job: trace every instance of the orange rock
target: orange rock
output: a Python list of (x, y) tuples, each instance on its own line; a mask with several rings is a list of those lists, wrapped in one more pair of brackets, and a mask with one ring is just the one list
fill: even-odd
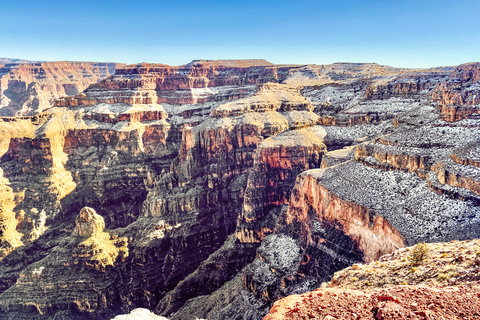
[(376, 289), (371, 291), (324, 289), (301, 295), (290, 296), (276, 302), (264, 320), (289, 319), (289, 320), (314, 318), (315, 319), (336, 319), (343, 320), (368, 319), (477, 319), (476, 314), (480, 313), (480, 289), (476, 287), (448, 287), (439, 289), (417, 286), (400, 286), (395, 288), (383, 289)]

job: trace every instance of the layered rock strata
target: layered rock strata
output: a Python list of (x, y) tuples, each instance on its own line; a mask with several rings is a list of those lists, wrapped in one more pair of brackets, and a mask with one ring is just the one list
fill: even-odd
[(258, 147), (253, 170), (250, 172), (245, 193), (245, 199), (243, 205), (242, 213), (237, 222), (237, 238), (242, 242), (261, 242), (266, 235), (273, 232), (275, 225), (275, 221), (269, 221), (261, 222), (267, 217), (269, 211), (287, 203), (297, 175), (303, 171), (320, 166), (322, 156), (326, 149), (322, 139), (326, 134), (322, 127), (316, 127), (301, 129), (280, 134), (265, 140)]
[[(63, 157), (57, 163), (69, 174), (69, 178), (61, 182), (73, 182), (74, 189), (53, 198), (51, 208), (43, 208), (47, 217), (45, 238), (59, 232), (58, 228), (49, 229), (60, 207), (62, 217), (68, 222), (72, 212), (85, 205), (93, 207), (103, 216), (109, 228), (130, 226), (119, 233), (131, 235), (127, 239), (139, 238), (130, 245), (130, 254), (121, 268), (105, 262), (105, 267), (88, 271), (117, 279), (115, 283), (109, 281), (104, 287), (108, 292), (99, 295), (108, 301), (99, 305), (93, 296), (88, 295), (75, 307), (79, 313), (106, 310), (129, 304), (153, 308), (161, 295), (172, 288), (212, 253), (222, 245), (228, 234), (234, 231), (238, 212), (234, 210), (241, 207), (247, 167), (251, 167), (256, 144), (271, 133), (263, 120), (271, 118), (272, 126), (276, 125), (277, 117), (269, 115), (259, 118), (248, 116), (234, 121), (238, 123), (234, 128), (225, 127), (232, 119), (217, 123), (213, 120), (193, 131), (181, 121), (171, 124), (167, 121), (168, 113), (157, 103), (157, 92), (143, 82), (132, 82), (129, 86), (134, 95), (154, 97), (150, 99), (98, 99), (91, 103), (67, 103), (61, 101), (48, 113), (39, 118), (20, 120), (29, 122), (29, 131), (23, 132), (30, 140), (9, 143), (1, 164), (8, 170), (11, 185), (18, 185), (19, 192), (40, 192), (34, 185), (22, 185), (21, 181), (36, 179), (48, 188), (49, 175), (53, 172), (44, 168), (52, 165), (57, 154)], [(27, 310), (23, 307), (28, 304), (36, 305), (43, 312), (51, 312), (66, 307), (62, 299), (55, 301), (47, 295), (44, 300), (33, 299), (20, 305), (13, 300), (4, 310)], [(105, 96), (105, 91), (97, 86), (110, 86), (119, 79), (112, 79), (94, 87), (74, 99)], [(151, 188), (149, 197), (143, 206), (143, 215), (148, 218), (138, 225), (153, 224), (153, 233), (147, 233), (130, 224), (139, 217), (142, 203)], [(253, 72), (254, 78), (258, 78), (250, 66), (245, 69), (234, 67), (227, 71), (242, 78), (246, 72)], [(20, 270), (14, 268), (4, 274), (5, 286), (9, 286)], [(35, 167), (23, 160), (30, 154), (22, 150), (35, 150)], [(203, 119), (209, 115), (211, 104), (201, 104), (194, 108), (201, 109)], [(120, 280), (110, 272), (126, 276), (134, 271), (136, 275), (128, 281)], [(21, 200), (18, 209), (35, 202), (29, 197)], [(120, 84), (113, 96), (132, 95), (124, 92)], [(51, 148), (52, 136), (59, 140), (59, 150)], [(52, 256), (37, 255), (37, 259), (55, 260)], [(115, 304), (111, 299), (112, 294), (122, 296)], [(54, 307), (44, 311), (47, 299)], [(23, 168), (39, 168), (43, 176), (29, 169)], [(15, 286), (13, 295), (24, 287)], [(18, 128), (13, 124), (4, 130), (10, 133), (11, 127)], [(243, 267), (248, 261), (240, 261), (239, 268)], [(174, 133), (178, 131), (183, 132), (183, 138)], [(34, 148), (25, 148), (32, 141)], [(138, 74), (145, 73), (139, 65)], [(234, 275), (226, 277), (217, 287)], [(249, 123), (252, 119), (256, 121), (254, 127)], [(235, 149), (228, 153), (232, 143)], [(48, 191), (39, 194), (51, 195)], [(236, 99), (236, 95), (225, 99)], [(168, 111), (173, 108), (166, 104)], [(212, 105), (220, 105), (220, 100)], [(8, 259), (16, 259), (15, 254)]]
[[(44, 259), (32, 264), (21, 272), (16, 284), (4, 292), (1, 304), (4, 311), (10, 312), (36, 310), (40, 315), (58, 310), (72, 310), (72, 317), (80, 310), (92, 311), (104, 308), (117, 298), (114, 291), (102, 292), (103, 288), (112, 286), (114, 279), (107, 278), (105, 272), (99, 272), (105, 268), (125, 259), (128, 255), (127, 238), (119, 238), (117, 234), (108, 232), (104, 228), (105, 224), (103, 218), (91, 208), (85, 207), (80, 212), (76, 219), (74, 228), (69, 236), (64, 236), (62, 240)], [(24, 303), (24, 295), (26, 290), (31, 298), (28, 303)], [(72, 278), (80, 277), (75, 280), (80, 287), (79, 289), (68, 280)], [(55, 303), (52, 304), (51, 300), (55, 298)], [(42, 285), (31, 285), (35, 283)]]
[[(477, 238), (478, 204), (473, 197), (459, 197), (439, 190), (431, 178), (437, 176), (435, 164), (459, 149), (478, 145), (478, 123), (473, 119), (451, 123), (440, 118), (436, 102), (431, 102), (429, 94), (438, 84), (449, 76), (447, 70), (438, 70), (427, 75), (421, 88), (407, 85), (392, 97), (388, 90), (381, 96), (365, 95), (366, 99), (354, 93), (370, 88), (360, 82), (356, 84), (306, 87), (301, 91), (313, 105), (323, 127), (322, 141), (331, 152), (326, 153), (321, 169), (307, 171), (299, 175), (287, 207), (263, 211), (263, 219), (251, 219), (259, 230), (265, 230), (264, 225), (275, 226), (274, 233), (282, 234), (299, 246), (298, 264), (286, 274), (280, 272), (265, 258), (264, 249), (259, 249), (256, 260), (244, 270), (242, 279), (234, 279), (208, 297), (190, 301), (176, 315), (182, 315), (197, 309), (196, 315), (215, 319), (227, 316), (240, 319), (254, 318), (279, 297), (311, 288), (328, 278), (334, 272), (359, 261), (371, 261), (402, 246), (424, 241)], [(259, 166), (258, 174), (250, 181), (259, 181), (259, 194), (264, 187), (261, 177), (269, 174), (269, 169)], [(239, 226), (244, 222), (245, 206), (252, 208), (247, 185), (245, 201)], [(464, 194), (469, 190), (456, 186), (455, 193)], [(212, 300), (224, 297), (228, 302), (214, 304)], [(251, 241), (241, 232), (238, 237), (242, 241)], [(274, 254), (275, 249), (267, 246), (266, 250)], [(470, 152), (468, 163), (476, 157)], [(283, 133), (270, 139), (281, 139)], [(335, 121), (326, 122), (326, 115)], [(243, 310), (237, 315), (234, 310)]]
[(0, 66), (0, 116), (29, 116), (37, 114), (50, 107), (56, 99), (65, 96), (75, 95), (81, 92), (91, 85), (114, 74), (116, 69), (122, 64), (110, 63), (80, 62), (51, 62), (25, 63), (8, 61), (11, 63)]
[(442, 114), (442, 118), (447, 121), (452, 122), (458, 121), (464, 119), (478, 119), (480, 116), (480, 84), (479, 80), (480, 70), (479, 63), (473, 64), (465, 64), (457, 67), (450, 78), (437, 85), (432, 95), (432, 100), (440, 103), (439, 108)]

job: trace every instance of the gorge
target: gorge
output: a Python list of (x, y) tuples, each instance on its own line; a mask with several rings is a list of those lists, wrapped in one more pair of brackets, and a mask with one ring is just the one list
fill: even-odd
[(328, 65), (276, 65), (264, 60), (195, 60), (186, 65), (46, 62), (0, 64), (0, 319), (109, 319), (141, 307), (171, 319), (262, 319), (278, 299), (314, 290), (333, 278), (334, 273), (356, 264), (367, 264), (407, 246), (425, 242), (480, 239), (480, 62), (427, 69), (405, 69), (366, 63), (339, 63)]

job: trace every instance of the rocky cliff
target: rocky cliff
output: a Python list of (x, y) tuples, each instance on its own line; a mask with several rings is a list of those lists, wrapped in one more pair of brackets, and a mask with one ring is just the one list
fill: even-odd
[(57, 98), (78, 94), (91, 85), (115, 73), (115, 70), (122, 64), (112, 63), (72, 62), (33, 62), (13, 59), (0, 62), (0, 116), (6, 117), (17, 116), (31, 116), (37, 114), (50, 107)]
[(477, 64), (422, 70), (400, 69), (373, 64), (293, 65), (275, 65), (263, 60), (201, 60), (177, 67), (147, 63), (118, 67), (115, 74), (72, 96), (55, 100), (54, 107), (31, 117), (1, 118), (0, 164), (2, 175), (0, 182), (0, 255), (0, 315), (5, 318), (110, 318), (141, 306), (172, 319), (259, 319), (266, 314), (276, 299), (315, 289), (337, 271), (356, 263), (368, 263), (407, 245), (424, 242), (479, 238), (480, 207), (478, 151), (480, 119), (476, 115)]

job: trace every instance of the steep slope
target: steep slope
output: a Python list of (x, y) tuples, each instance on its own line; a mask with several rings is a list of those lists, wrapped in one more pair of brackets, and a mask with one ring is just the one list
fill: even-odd
[[(248, 145), (262, 139), (263, 121), (256, 119), (257, 128), (249, 126), (250, 116), (240, 121), (235, 129), (218, 124), (213, 129), (206, 125), (195, 132), (185, 126), (195, 117), (201, 121), (209, 117), (210, 109), (226, 100), (197, 104), (184, 115), (169, 104), (157, 105), (158, 98), (163, 92), (142, 79), (149, 77), (162, 82), (162, 73), (144, 74), (142, 65), (127, 67), (116, 76), (97, 85), (72, 99), (60, 100), (49, 112), (27, 119), (5, 119), (4, 131), (10, 139), (5, 143), (1, 165), (16, 198), (15, 208), (6, 203), (11, 225), (20, 231), (24, 247), (3, 259), (2, 288), (9, 288), (2, 299), (4, 310), (27, 310), (33, 304), (40, 313), (50, 313), (70, 307), (88, 318), (91, 312), (111, 314), (120, 307), (130, 305), (145, 306), (152, 309), (165, 292), (173, 287), (223, 244), (228, 234), (233, 233), (243, 198), (243, 185), (246, 181), (245, 169), (253, 164), (251, 158), (255, 149)], [(54, 261), (69, 260), (64, 239), (71, 230), (74, 216), (86, 205), (94, 208), (104, 217), (107, 228), (121, 228), (116, 235), (127, 238), (130, 253), (118, 266), (97, 268), (95, 264), (73, 268), (63, 264), (55, 265)], [(32, 267), (21, 270), (34, 262), (52, 271), (42, 273), (46, 278), (38, 283), (51, 283), (38, 289), (72, 287), (72, 295), (75, 290), (68, 280), (82, 273), (91, 280), (82, 299), (59, 297), (56, 290), (42, 298), (32, 293), (24, 302), (17, 297), (24, 297), (23, 289), (31, 285), (29, 276), (25, 277), (25, 284), (14, 284), (17, 278), (29, 273)], [(227, 89), (221, 99), (237, 99), (236, 91), (245, 92), (241, 86), (223, 86), (223, 81), (236, 81), (252, 73), (255, 79), (238, 81), (253, 81), (265, 72), (270, 77), (272, 66), (261, 67), (257, 73), (256, 61), (252, 66), (233, 67), (219, 72), (219, 91)], [(179, 77), (178, 86), (189, 88), (189, 78)], [(229, 158), (225, 158), (224, 148), (236, 147)], [(173, 121), (169, 122), (165, 109), (172, 110)], [(10, 238), (6, 250), (19, 244)], [(202, 70), (187, 65), (193, 75)], [(194, 160), (191, 155), (193, 151), (203, 156)], [(22, 256), (31, 250), (32, 254), (25, 260)], [(257, 85), (249, 85), (252, 95)], [(240, 268), (247, 262), (239, 259)], [(94, 290), (100, 294), (86, 294)], [(105, 282), (106, 276), (114, 280)]]

